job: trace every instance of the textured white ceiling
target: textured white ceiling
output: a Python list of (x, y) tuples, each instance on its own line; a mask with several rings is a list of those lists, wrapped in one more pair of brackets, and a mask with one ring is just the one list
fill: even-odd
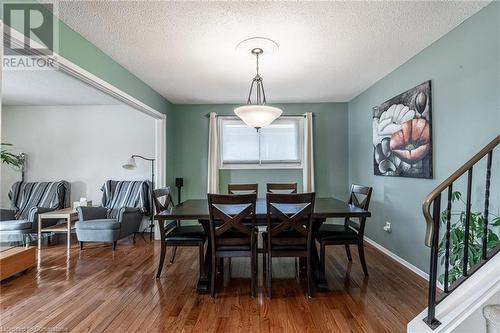
[(302, 102), (347, 101), (354, 97), (485, 6), (488, 2), (453, 1), (345, 2), (148, 2), (71, 1), (59, 3), (59, 15), (62, 20), (172, 102), (177, 103), (241, 103), (245, 101), (251, 79), (254, 74), (254, 59), (235, 52), (235, 45), (243, 39), (254, 36), (265, 36), (278, 42), (280, 49), (277, 54), (262, 58), (261, 70), (269, 102)]
[(34, 71), (24, 70), (8, 71), (2, 72), (2, 105), (104, 105), (123, 104), (123, 103), (104, 93), (64, 73), (54, 70), (40, 70)]

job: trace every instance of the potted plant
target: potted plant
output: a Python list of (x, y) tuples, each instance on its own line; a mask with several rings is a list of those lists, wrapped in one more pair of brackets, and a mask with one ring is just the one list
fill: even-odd
[(8, 143), (0, 143), (0, 158), (1, 162), (7, 164), (7, 165), (11, 165), (19, 168), (23, 166), (24, 162), (23, 154), (17, 155), (11, 152), (6, 148), (3, 148), (7, 146), (12, 146), (12, 144)]
[[(467, 214), (465, 209), (467, 204), (462, 198), (461, 192), (457, 191), (452, 193), (452, 202), (460, 204), (461, 208), (458, 210), (451, 210), (449, 249), (449, 264), (448, 277), (450, 285), (459, 279), (463, 274), (464, 247), (465, 245), (465, 225)], [(472, 212), (471, 210), (469, 220), (469, 228), (468, 269), (479, 263), (482, 258), (482, 252), (485, 217), (482, 212)], [(500, 227), (500, 217), (490, 213), (489, 217), (487, 239), (487, 250), (488, 252), (500, 245), (500, 240), (497, 234), (491, 227)], [(439, 256), (442, 264), (444, 267), (446, 246), (445, 240), (446, 234), (445, 234), (439, 245)], [(446, 208), (441, 214), (441, 222), (446, 226), (448, 212)], [(444, 273), (440, 275), (439, 280), (442, 284), (444, 281)]]

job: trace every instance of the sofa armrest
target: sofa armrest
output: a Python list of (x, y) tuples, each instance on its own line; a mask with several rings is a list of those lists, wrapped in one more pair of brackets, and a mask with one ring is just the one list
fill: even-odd
[(103, 207), (87, 207), (81, 206), (76, 208), (76, 209), (78, 216), (79, 221), (82, 221), (98, 219), (106, 219), (108, 214), (107, 215), (108, 211), (107, 208)]
[(139, 208), (126, 207), (122, 207), (119, 211), (118, 216), (118, 222), (122, 223), (121, 228), (120, 237), (124, 237), (132, 234), (139, 231), (139, 230), (143, 216), (143, 214)]
[(5, 221), (14, 220), (16, 219), (15, 215), (16, 211), (11, 209), (0, 209), (0, 221)]
[(28, 218), (27, 218), (29, 222), (31, 222), (35, 224), (38, 223), (38, 215), (44, 213), (53, 211), (58, 209), (59, 208), (55, 208), (37, 207), (32, 207), (29, 211)]

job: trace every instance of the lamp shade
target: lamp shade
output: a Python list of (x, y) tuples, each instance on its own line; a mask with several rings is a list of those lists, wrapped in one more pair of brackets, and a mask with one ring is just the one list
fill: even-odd
[(129, 170), (135, 169), (136, 168), (136, 164), (135, 159), (134, 157), (130, 157), (125, 164), (122, 165), (123, 168)]
[(250, 104), (242, 106), (235, 108), (234, 113), (247, 125), (258, 129), (269, 125), (282, 114), (282, 110), (278, 108), (270, 106), (259, 104)]

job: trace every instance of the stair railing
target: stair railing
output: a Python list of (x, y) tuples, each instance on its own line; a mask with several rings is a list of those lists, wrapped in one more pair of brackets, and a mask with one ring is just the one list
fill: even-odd
[[(425, 245), (431, 248), (428, 297), (428, 314), (424, 320), (433, 330), (441, 324), (435, 317), (436, 306), (470, 276), (475, 272), (494, 255), (498, 252), (498, 249), (492, 253), (488, 254), (487, 248), (488, 244), (488, 215), (490, 190), (491, 170), (493, 150), (500, 144), (500, 134), (487, 145), (432, 191), (426, 198), (423, 204), (423, 212), (426, 223), (426, 228)], [(467, 172), (466, 207), (464, 233), (464, 246), (462, 276), (449, 287), (449, 273), (451, 213), (453, 190), (453, 183)], [(486, 176), (484, 203), (484, 220), (482, 240), (482, 257), (480, 263), (469, 268), (469, 234), (471, 206), (471, 196), (473, 168), (480, 160), (487, 155)], [(442, 193), (447, 189), (446, 229), (444, 237), (445, 246), (444, 279), (443, 292), (437, 297), (439, 234), (439, 230), (441, 215), (441, 201)]]

